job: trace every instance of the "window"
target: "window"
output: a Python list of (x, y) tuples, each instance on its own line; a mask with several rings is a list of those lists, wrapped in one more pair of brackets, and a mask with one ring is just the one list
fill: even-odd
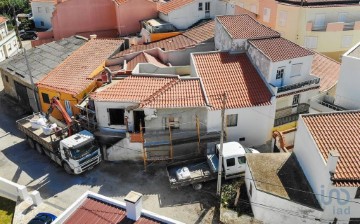
[(249, 192), (250, 196), (251, 198), (252, 196), (252, 183), (250, 182)]
[(42, 13), (43, 9), (42, 11), (42, 7), (38, 7), (37, 10), (38, 8), (38, 13)]
[(313, 25), (315, 29), (320, 29), (325, 27), (325, 14), (317, 14), (315, 17), (315, 21)]
[(179, 118), (177, 117), (169, 117), (165, 118), (165, 129), (169, 129), (169, 125), (172, 129), (179, 129), (180, 127)]
[(299, 64), (294, 64), (292, 65), (290, 77), (298, 76), (302, 75), (301, 74), (302, 63), (297, 63)]
[(342, 47), (344, 48), (348, 48), (352, 46), (352, 38), (354, 37), (350, 36), (346, 35), (347, 36), (343, 36), (342, 39)]
[(282, 67), (278, 68), (276, 75), (276, 79), (282, 79), (283, 78), (284, 72), (285, 67)]
[(203, 9), (203, 3), (201, 1), (198, 5), (198, 11), (202, 11)]
[(13, 40), (13, 46), (15, 47), (17, 45), (17, 41), (15, 40)]
[(44, 103), (49, 104), (50, 104), (50, 102), (49, 95), (45, 93), (41, 93), (42, 97)]
[(279, 20), (278, 22), (279, 26), (283, 26), (282, 27), (286, 26), (287, 14), (287, 12), (285, 11), (280, 11), (279, 14)]
[(257, 6), (253, 4), (250, 6), (250, 11), (254, 13), (257, 13)]
[(312, 49), (316, 49), (317, 47), (317, 37), (313, 37), (310, 36), (306, 37), (305, 38), (305, 47)]
[(227, 127), (233, 127), (237, 126), (237, 122), (238, 116), (237, 114), (230, 114), (232, 115), (227, 115), (226, 119)]
[(358, 187), (355, 195), (355, 198), (360, 198), (360, 187)]
[(294, 94), (292, 105), (296, 105), (300, 103), (299, 102), (300, 94), (296, 94), (295, 96)]
[(360, 224), (360, 218), (351, 218), (350, 217), (349, 224)]
[(239, 142), (244, 141), (245, 141), (245, 137), (241, 137), (240, 139), (239, 137)]
[(8, 78), (9, 77), (5, 75), (5, 78), (6, 82), (9, 82)]
[(269, 23), (270, 21), (271, 9), (269, 8), (264, 8), (263, 15), (263, 21)]
[(124, 114), (125, 110), (123, 109), (112, 108), (108, 108), (109, 118), (109, 125), (123, 125), (125, 124), (124, 119)]
[(240, 156), (242, 157), (238, 157), (238, 163), (241, 164), (245, 164), (246, 162), (246, 157), (244, 156)]
[(44, 26), (44, 22), (42, 21), (40, 22), (41, 26)]
[(228, 167), (235, 166), (235, 158), (231, 158), (226, 160), (227, 166)]
[(338, 15), (338, 22), (344, 22), (345, 23), (347, 19), (347, 13), (345, 12), (340, 12)]
[(50, 11), (49, 7), (46, 7), (45, 10), (46, 13), (49, 13)]
[(209, 13), (210, 11), (210, 2), (205, 2), (205, 12)]

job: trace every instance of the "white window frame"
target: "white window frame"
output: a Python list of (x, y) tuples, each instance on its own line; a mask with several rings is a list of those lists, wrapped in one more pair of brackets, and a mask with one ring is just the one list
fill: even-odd
[(254, 4), (253, 3), (250, 7), (250, 11), (257, 14), (257, 6)]
[(297, 64), (292, 64), (291, 70), (290, 77), (301, 76), (301, 72), (303, 65), (303, 63), (295, 63)]
[(316, 14), (315, 17), (313, 25), (314, 28), (319, 29), (324, 28), (326, 25), (326, 14), (320, 13), (322, 14)]
[(288, 16), (288, 12), (284, 11), (280, 11), (279, 13), (279, 17), (278, 24), (279, 26), (284, 27), (286, 26), (287, 16)]
[(294, 105), (298, 105), (300, 101), (300, 94), (295, 94), (293, 97), (292, 103), (293, 107)]
[(344, 22), (344, 24), (347, 20), (348, 14), (347, 12), (339, 12), (338, 15), (338, 22)]
[(228, 114), (226, 117), (226, 126), (229, 127), (237, 127), (238, 121), (238, 114)]
[(271, 9), (269, 8), (264, 8), (263, 11), (263, 21), (267, 23), (271, 22), (270, 21), (271, 13)]
[(277, 70), (276, 75), (276, 80), (281, 79), (284, 77), (285, 69), (284, 65), (283, 67), (279, 67)]
[(198, 5), (198, 11), (203, 11), (203, 2), (199, 2)]

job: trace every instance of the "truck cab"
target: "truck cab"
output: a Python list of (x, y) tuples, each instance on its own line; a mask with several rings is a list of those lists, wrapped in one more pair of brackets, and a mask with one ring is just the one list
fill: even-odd
[(60, 141), (60, 153), (63, 160), (63, 165), (66, 172), (72, 174), (78, 174), (83, 172), (88, 169), (90, 169), (101, 161), (101, 156), (100, 149), (95, 143), (95, 138), (91, 132), (83, 130), (75, 134)]
[[(247, 148), (243, 147), (240, 143), (236, 142), (228, 142), (223, 144), (223, 167), (224, 175), (225, 179), (229, 179), (241, 176), (245, 171), (246, 163), (246, 159), (245, 154), (248, 153), (260, 153), (256, 150), (251, 148)], [(220, 144), (218, 144), (214, 147), (216, 147), (216, 153), (218, 156), (220, 149)]]

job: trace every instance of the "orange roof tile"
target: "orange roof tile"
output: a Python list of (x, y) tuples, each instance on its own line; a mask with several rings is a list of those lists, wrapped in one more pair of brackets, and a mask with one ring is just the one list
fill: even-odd
[(246, 14), (236, 15), (217, 16), (216, 19), (221, 23), (232, 38), (237, 39), (257, 39), (261, 38), (280, 37), (280, 34), (272, 29), (258, 22), (250, 16)]
[(177, 9), (189, 4), (193, 2), (195, 0), (170, 0), (169, 2), (160, 4), (158, 7), (158, 11), (163, 13), (166, 14), (167, 14)]
[(344, 186), (360, 186), (360, 111), (353, 112), (346, 112), (326, 113), (320, 114), (302, 115), (302, 117), (306, 126), (313, 138), (319, 150), (325, 161), (328, 161), (329, 152), (335, 149), (339, 152), (340, 156), (334, 176), (335, 185)]
[(88, 79), (89, 75), (97, 68), (112, 54), (117, 50), (123, 41), (118, 39), (95, 39), (89, 41), (81, 47), (74, 52), (58, 66), (40, 81), (38, 82), (38, 86), (50, 89), (75, 95), (79, 94), (89, 86), (93, 81), (92, 79)]
[(249, 43), (259, 50), (272, 61), (275, 62), (292, 59), (294, 58), (298, 58), (314, 54), (313, 52), (294, 43), (290, 41), (283, 38), (270, 38), (268, 39), (250, 40)]
[(5, 22), (9, 20), (6, 18), (6, 17), (0, 16), (0, 24), (4, 23)]
[(314, 51), (314, 58), (312, 63), (311, 72), (314, 76), (316, 76), (320, 78), (320, 91), (326, 91), (335, 86), (338, 81), (340, 73), (340, 68), (341, 64), (338, 62), (321, 54)]
[(200, 43), (211, 39), (214, 38), (215, 26), (215, 21), (213, 20), (211, 20), (206, 22), (192, 28), (188, 30), (181, 34), (197, 42), (198, 43)]
[(250, 61), (246, 54), (231, 54), (223, 52), (213, 52), (211, 53), (199, 53), (193, 55), (194, 65), (199, 76), (203, 81), (206, 94), (213, 109), (218, 110), (222, 108), (222, 100), (221, 95), (226, 91), (227, 97), (226, 109), (256, 106), (269, 105), (271, 100), (272, 94)]
[(158, 67), (168, 67), (160, 61), (161, 60), (145, 52), (142, 52), (136, 56), (132, 59), (127, 62), (127, 69), (128, 71), (132, 71), (136, 66), (139, 63), (149, 63), (154, 65)]
[(127, 102), (139, 103), (139, 107), (156, 108), (167, 108), (190, 107), (195, 107), (206, 106), (205, 98), (200, 85), (200, 80), (195, 78), (189, 79), (181, 79), (177, 77), (171, 77), (159, 76), (153, 75), (155, 76), (130, 76), (120, 81), (115, 82), (101, 91), (92, 94), (92, 98), (96, 101)]

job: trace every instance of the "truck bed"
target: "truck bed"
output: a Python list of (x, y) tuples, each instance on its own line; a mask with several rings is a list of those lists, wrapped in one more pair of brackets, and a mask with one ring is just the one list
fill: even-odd
[[(206, 158), (196, 158), (198, 159), (194, 159), (181, 162), (174, 163), (168, 166), (167, 167), (167, 171), (170, 183), (170, 187), (173, 188), (190, 185), (195, 183), (199, 183), (208, 181), (217, 178), (217, 173), (213, 173), (210, 168), (207, 162)], [(178, 180), (176, 175), (176, 171), (179, 169), (184, 168), (182, 167), (186, 167), (189, 169), (190, 173), (190, 178), (182, 180)]]
[[(61, 139), (61, 138), (55, 135), (56, 134), (47, 135), (43, 134), (43, 132), (42, 128), (38, 129), (32, 129), (30, 120), (37, 116), (39, 116), (38, 112), (37, 114), (31, 115), (29, 116), (16, 121), (19, 130), (21, 131), (34, 140), (39, 143), (46, 149), (51, 150), (49, 151), (54, 151), (58, 144)], [(54, 121), (50, 119), (53, 123), (59, 123), (55, 121)], [(64, 126), (60, 124), (58, 124), (58, 126)]]

